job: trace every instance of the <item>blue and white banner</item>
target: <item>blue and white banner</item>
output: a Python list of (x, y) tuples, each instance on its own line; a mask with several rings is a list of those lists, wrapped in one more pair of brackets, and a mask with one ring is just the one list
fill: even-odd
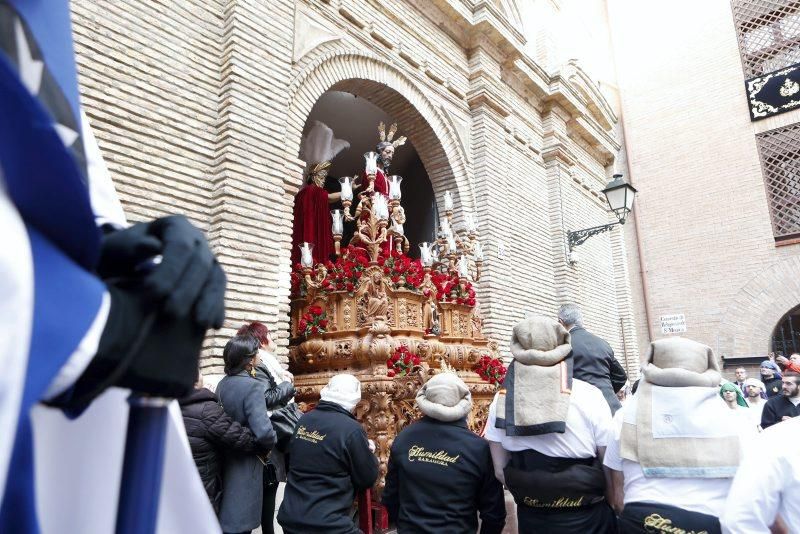
[[(30, 533), (51, 532), (109, 533), (115, 529), (129, 410), (126, 390), (109, 390), (76, 419), (69, 419), (59, 410), (39, 404), (69, 389), (94, 356), (109, 312), (109, 296), (102, 281), (93, 274), (99, 251), (99, 233), (96, 221), (124, 224), (124, 216), (110, 186), (90, 183), (94, 175), (108, 175), (102, 161), (86, 157), (86, 143), (96, 157), (96, 146), (82, 125), (72, 44), (69, 6), (67, 0), (0, 0), (0, 226), (3, 240), (0, 249), (0, 381), (0, 532)], [(160, 493), (156, 524), (158, 532), (219, 532), (219, 527), (192, 460), (177, 404), (172, 402), (162, 437), (164, 468), (159, 477)], [(99, 198), (91, 203), (90, 190)]]

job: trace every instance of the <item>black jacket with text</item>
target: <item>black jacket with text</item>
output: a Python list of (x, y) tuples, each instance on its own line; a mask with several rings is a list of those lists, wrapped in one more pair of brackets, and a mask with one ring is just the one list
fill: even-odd
[(316, 408), (301, 417), (288, 448), (290, 463), (283, 501), (278, 514), (278, 521), (286, 533), (313, 533), (348, 534), (360, 532), (351, 519), (350, 512), (357, 492), (372, 487), (378, 476), (378, 462), (374, 454), (370, 451), (365, 431), (350, 412), (334, 403), (321, 401)]
[(572, 347), (573, 361), (573, 377), (589, 383), (600, 389), (609, 405), (613, 414), (622, 406), (616, 395), (616, 392), (622, 388), (627, 380), (627, 376), (623, 368), (614, 355), (613, 349), (605, 340), (591, 333), (582, 327), (574, 327), (570, 332), (570, 342)]
[(478, 532), (477, 512), (481, 512), (481, 534), (500, 534), (505, 524), (506, 511), (502, 486), (495, 477), (488, 442), (469, 430), (464, 419), (449, 423), (442, 422), (429, 417), (424, 418), (404, 429), (395, 439), (392, 446), (382, 503), (388, 508), (390, 520), (396, 521), (399, 533), (433, 533), (464, 534)]

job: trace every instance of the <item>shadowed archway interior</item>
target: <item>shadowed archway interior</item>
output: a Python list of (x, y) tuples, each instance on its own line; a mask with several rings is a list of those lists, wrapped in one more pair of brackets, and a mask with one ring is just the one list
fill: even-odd
[[(363, 80), (348, 80), (336, 84), (335, 88), (324, 93), (313, 106), (304, 126), (303, 136), (309, 131), (314, 121), (323, 122), (333, 130), (335, 137), (346, 140), (350, 143), (350, 147), (339, 154), (333, 161), (326, 184), (327, 191), (334, 192), (341, 190), (337, 178), (347, 175), (352, 176), (364, 170), (364, 153), (374, 150), (379, 139), (378, 124), (383, 121), (387, 126), (394, 122), (398, 123), (398, 136), (405, 135), (410, 139), (402, 146), (397, 148), (389, 173), (402, 176), (402, 204), (406, 212), (407, 222), (403, 227), (411, 245), (409, 252), (414, 258), (419, 254), (417, 243), (432, 240), (437, 228), (437, 209), (432, 184), (418, 151), (412, 141), (410, 131), (420, 127), (421, 117), (412, 115), (413, 107), (399, 94), (383, 85)], [(343, 243), (347, 243), (352, 235), (354, 223), (347, 223)], [(390, 106), (388, 110), (370, 101), (370, 97)], [(403, 110), (400, 117), (390, 111)], [(330, 209), (339, 208), (339, 204), (332, 205)], [(366, 91), (375, 84), (374, 91)]]

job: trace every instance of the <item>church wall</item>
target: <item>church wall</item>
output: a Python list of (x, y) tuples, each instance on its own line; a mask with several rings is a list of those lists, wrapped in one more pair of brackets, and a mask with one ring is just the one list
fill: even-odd
[[(276, 331), (284, 354), (288, 333), (289, 262), (292, 201), (301, 183), (302, 162), (297, 159), (300, 133), (317, 97), (332, 87), (368, 98), (398, 121), (400, 133), (410, 136), (428, 172), (439, 201), (446, 189), (455, 193), (457, 221), (464, 205), (476, 212), (487, 258), (478, 290), (487, 334), (506, 350), (512, 326), (529, 312), (553, 316), (561, 302), (574, 299), (585, 308), (587, 326), (607, 339), (622, 354), (621, 316), (631, 330), (630, 285), (616, 274), (617, 257), (625, 254), (624, 241), (613, 233), (594, 238), (580, 247), (581, 262), (569, 267), (564, 251), (565, 231), (610, 222), (599, 191), (609, 179), (612, 159), (595, 141), (584, 141), (577, 119), (597, 123), (580, 97), (567, 107), (534, 77), (541, 75), (535, 66), (526, 74), (518, 69), (523, 41), (516, 21), (475, 30), (465, 27), (462, 2), (240, 0), (236, 2), (184, 1), (164, 16), (147, 3), (127, 3), (103, 10), (87, 0), (74, 0), (73, 12), (84, 102), (130, 220), (139, 220), (177, 211), (184, 212), (206, 230), (229, 277), (226, 327), (208, 338), (206, 372), (219, 372), (222, 344), (243, 321), (260, 319)], [(168, 86), (177, 75), (177, 87)]]

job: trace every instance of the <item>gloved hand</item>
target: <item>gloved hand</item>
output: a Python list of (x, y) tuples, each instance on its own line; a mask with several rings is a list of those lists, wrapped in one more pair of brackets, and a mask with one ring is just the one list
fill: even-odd
[[(221, 328), (224, 318), (225, 275), (212, 254), (203, 234), (182, 216), (171, 216), (111, 233), (104, 238), (97, 270), (106, 283), (111, 302), (109, 315), (95, 356), (70, 392), (57, 402), (80, 411), (109, 386), (126, 387), (138, 392), (167, 397), (181, 397), (190, 391), (195, 379), (200, 350), (207, 328)], [(151, 260), (156, 254), (162, 256), (159, 264)]]
[(291, 382), (285, 381), (274, 387), (270, 388), (265, 391), (265, 400), (268, 410), (280, 407), (286, 404), (289, 400), (293, 398), (296, 392), (294, 386)]
[[(110, 281), (117, 279), (138, 280), (142, 282), (139, 288), (143, 296), (161, 305), (161, 309), (169, 316), (177, 318), (192, 316), (195, 322), (205, 328), (220, 328), (224, 320), (224, 296), (226, 281), (224, 272), (215, 259), (202, 232), (191, 224), (184, 216), (177, 215), (158, 219), (148, 223), (140, 223), (126, 229), (114, 232), (104, 237), (97, 271), (103, 279)], [(152, 261), (158, 255), (162, 256), (159, 263)]]

